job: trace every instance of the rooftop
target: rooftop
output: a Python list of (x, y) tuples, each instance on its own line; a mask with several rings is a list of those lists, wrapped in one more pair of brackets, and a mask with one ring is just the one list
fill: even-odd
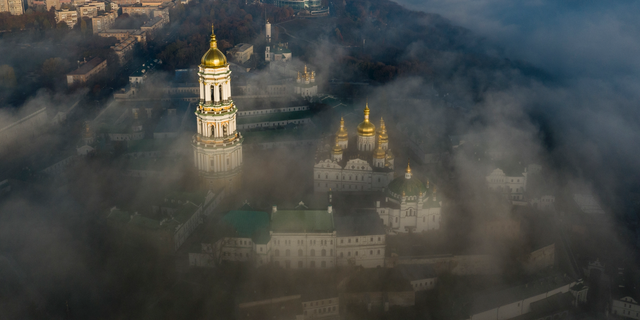
[(336, 216), (334, 217), (337, 236), (342, 237), (366, 235), (381, 235), (385, 234), (384, 224), (375, 210), (376, 209), (359, 209), (355, 213), (343, 216)]
[(271, 215), (271, 229), (273, 232), (286, 233), (329, 233), (335, 230), (333, 217), (332, 213), (327, 212), (327, 210), (311, 210), (301, 205), (292, 210), (279, 210)]
[(269, 225), (269, 214), (261, 211), (255, 211), (250, 207), (245, 205), (238, 210), (231, 211), (225, 215), (221, 220), (221, 223), (224, 223), (234, 228), (238, 237), (247, 238), (252, 238), (255, 243), (263, 244), (268, 242), (268, 238), (264, 238), (265, 231), (268, 231)]
[(69, 73), (69, 75), (83, 75), (88, 73), (104, 61), (103, 59), (96, 57), (87, 62), (77, 69)]
[(557, 274), (549, 276), (524, 284), (497, 291), (478, 294), (473, 300), (471, 310), (471, 314), (476, 314), (531, 297), (553, 290), (573, 282), (571, 278)]

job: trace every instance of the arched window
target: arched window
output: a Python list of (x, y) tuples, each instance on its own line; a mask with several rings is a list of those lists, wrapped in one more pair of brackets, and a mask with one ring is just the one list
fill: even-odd
[(290, 251), (288, 248), (285, 253), (285, 256), (288, 256), (286, 257), (290, 256)]
[(275, 256), (278, 257), (279, 257), (280, 252), (279, 251), (277, 248), (275, 251)]
[(312, 249), (310, 251), (310, 256), (315, 256), (315, 251), (316, 250)]
[(326, 251), (327, 250), (323, 249), (321, 251), (321, 256), (324, 256), (322, 257), (326, 256)]

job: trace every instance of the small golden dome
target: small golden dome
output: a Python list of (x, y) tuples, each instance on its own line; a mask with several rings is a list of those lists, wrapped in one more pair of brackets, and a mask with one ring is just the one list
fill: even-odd
[(338, 139), (336, 139), (335, 145), (332, 150), (332, 154), (336, 155), (338, 154), (342, 154), (342, 149), (339, 145), (338, 143)]
[(364, 110), (364, 121), (358, 125), (357, 129), (358, 131), (358, 135), (363, 136), (373, 136), (375, 133), (375, 125), (369, 121), (369, 115), (370, 111), (368, 107), (368, 102)]
[(340, 123), (340, 128), (338, 132), (337, 133), (337, 137), (338, 141), (347, 141), (348, 139), (348, 133), (344, 125), (344, 120), (342, 117)]
[(386, 155), (385, 151), (381, 148), (379, 144), (378, 144), (377, 148), (374, 151), (373, 157), (376, 159), (384, 159)]
[(388, 136), (385, 124), (383, 119), (381, 116), (380, 124), (380, 128), (378, 132), (378, 142), (381, 143), (388, 143)]
[(205, 67), (223, 67), (227, 65), (227, 60), (225, 56), (217, 47), (217, 40), (215, 35), (213, 31), (213, 25), (212, 28), (212, 34), (210, 40), (210, 48), (203, 56), (201, 60), (201, 65)]

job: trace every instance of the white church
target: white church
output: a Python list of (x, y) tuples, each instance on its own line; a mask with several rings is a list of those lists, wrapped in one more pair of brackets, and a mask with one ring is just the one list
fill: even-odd
[(389, 139), (383, 118), (380, 122), (380, 127), (376, 132), (376, 126), (369, 120), (370, 110), (367, 103), (364, 112), (364, 121), (357, 126), (357, 136), (350, 138), (347, 130), (344, 125), (344, 119), (341, 119), (340, 128), (336, 134), (335, 141), (333, 148), (327, 148), (321, 144), (316, 157), (316, 163), (314, 167), (314, 192), (326, 192), (330, 190), (341, 191), (381, 191), (390, 183), (394, 176), (394, 156), (389, 147)]
[(426, 187), (423, 182), (413, 176), (410, 166), (408, 164), (405, 175), (395, 179), (386, 187), (384, 201), (376, 201), (376, 210), (387, 228), (387, 234), (404, 233), (417, 233), (440, 229), (441, 217), (441, 201), (438, 197), (435, 186), (430, 186), (428, 180)]

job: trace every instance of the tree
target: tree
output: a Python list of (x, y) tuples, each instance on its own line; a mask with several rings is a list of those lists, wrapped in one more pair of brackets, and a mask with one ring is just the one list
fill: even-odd
[(83, 35), (87, 35), (88, 33), (88, 28), (87, 23), (85, 19), (81, 19), (80, 22), (80, 28), (81, 32)]
[(56, 25), (57, 30), (58, 29), (63, 30), (68, 30), (69, 28), (69, 27), (66, 22), (62, 21), (60, 22)]
[(63, 77), (65, 73), (69, 70), (70, 66), (69, 62), (61, 58), (57, 57), (55, 58), (50, 58), (44, 61), (41, 71), (42, 79), (45, 84), (50, 85), (56, 83), (56, 78)]

